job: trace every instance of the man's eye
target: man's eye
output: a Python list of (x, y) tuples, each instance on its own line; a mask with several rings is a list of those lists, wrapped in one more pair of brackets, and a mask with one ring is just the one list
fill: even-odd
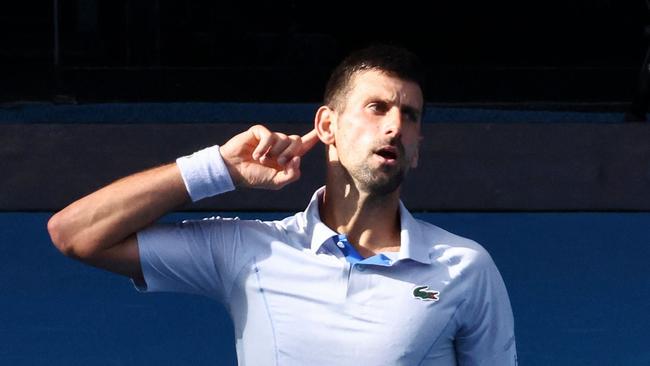
[(405, 112), (405, 117), (410, 121), (417, 121), (418, 118), (415, 112)]
[(376, 102), (368, 105), (368, 108), (374, 112), (381, 113), (385, 113), (387, 109), (387, 107), (385, 103), (382, 103)]
[(401, 112), (405, 119), (412, 122), (416, 122), (420, 119), (420, 114), (418, 110), (414, 108), (406, 107), (404, 108), (403, 108)]

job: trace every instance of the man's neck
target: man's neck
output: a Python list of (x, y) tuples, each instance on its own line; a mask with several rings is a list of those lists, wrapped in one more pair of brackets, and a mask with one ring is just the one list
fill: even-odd
[(339, 233), (346, 234), (350, 243), (357, 249), (362, 256), (368, 257), (380, 252), (399, 251), (400, 239), (399, 190), (387, 195), (377, 196), (358, 190), (353, 184), (349, 183), (343, 185), (328, 182), (321, 202), (319, 206), (320, 216), (323, 222), (329, 227)]

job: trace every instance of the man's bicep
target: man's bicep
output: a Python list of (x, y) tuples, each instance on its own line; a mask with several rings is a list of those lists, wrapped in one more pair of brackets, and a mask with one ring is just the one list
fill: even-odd
[(144, 284), (144, 279), (141, 266), (137, 239), (135, 234), (128, 237), (120, 243), (95, 255), (95, 256), (84, 261), (92, 265), (109, 271), (115, 273), (126, 276), (132, 279), (138, 284)]

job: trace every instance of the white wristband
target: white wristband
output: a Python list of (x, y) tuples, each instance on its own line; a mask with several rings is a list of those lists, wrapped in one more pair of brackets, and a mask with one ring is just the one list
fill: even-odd
[(186, 188), (193, 202), (212, 196), (229, 191), (234, 190), (235, 188), (227, 168), (220, 153), (218, 144), (198, 151), (191, 155), (180, 157), (175, 161), (180, 170)]

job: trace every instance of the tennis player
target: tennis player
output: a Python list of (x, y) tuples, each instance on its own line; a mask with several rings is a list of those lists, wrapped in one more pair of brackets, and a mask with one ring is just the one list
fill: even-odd
[[(274, 132), (258, 124), (224, 142), (181, 158), (175, 162), (123, 178), (71, 204), (51, 218), (47, 226), (54, 244), (65, 255), (131, 278), (140, 292), (173, 291), (205, 295), (225, 304), (233, 320), (239, 365), (478, 365), (508, 366), (517, 364), (513, 317), (506, 288), (492, 259), (481, 245), (414, 218), (400, 201), (400, 186), (410, 170), (418, 165), (423, 107), (423, 70), (416, 56), (404, 49), (390, 46), (374, 46), (352, 53), (334, 71), (326, 87), (324, 105), (316, 112), (314, 130), (302, 136)], [(159, 217), (187, 203), (242, 187), (276, 190), (300, 178), (300, 158), (319, 142), (326, 145), (327, 172), (325, 185), (314, 193), (305, 210), (283, 220), (266, 222), (219, 218), (168, 224), (153, 224)]]

